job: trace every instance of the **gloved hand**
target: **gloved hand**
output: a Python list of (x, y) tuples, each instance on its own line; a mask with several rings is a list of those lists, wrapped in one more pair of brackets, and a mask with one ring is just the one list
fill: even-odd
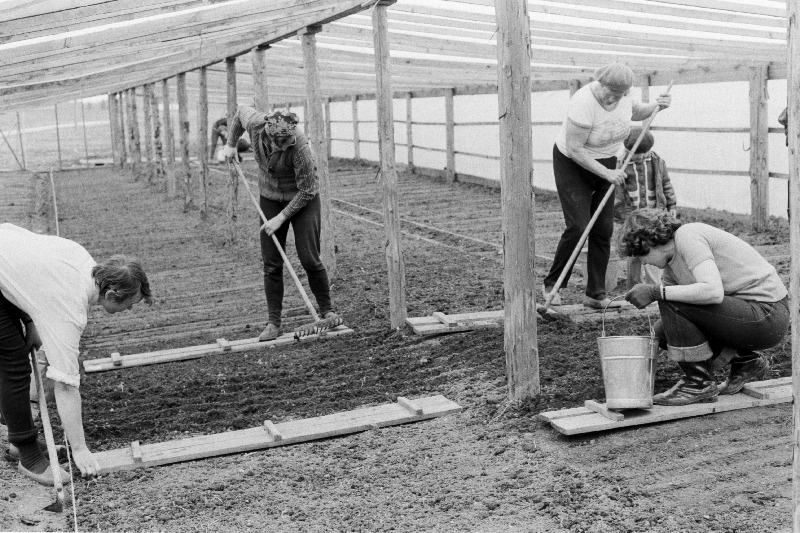
[(236, 157), (238, 152), (236, 147), (232, 147), (226, 144), (222, 150), (222, 154), (226, 161), (229, 161)]
[(651, 303), (660, 299), (660, 287), (656, 285), (642, 284), (637, 284), (625, 294), (625, 299), (639, 309), (642, 309)]

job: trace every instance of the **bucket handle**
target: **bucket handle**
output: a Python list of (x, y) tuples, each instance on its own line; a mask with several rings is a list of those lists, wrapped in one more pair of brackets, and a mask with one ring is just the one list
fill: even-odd
[[(624, 297), (624, 295), (621, 295), (609, 300), (608, 304), (603, 308), (601, 326), (602, 329), (601, 336), (604, 337), (606, 336), (605, 327), (605, 317), (606, 311), (611, 304), (614, 301)], [(655, 339), (655, 334), (652, 323), (651, 314), (648, 310), (647, 315), (649, 326), (651, 339)]]

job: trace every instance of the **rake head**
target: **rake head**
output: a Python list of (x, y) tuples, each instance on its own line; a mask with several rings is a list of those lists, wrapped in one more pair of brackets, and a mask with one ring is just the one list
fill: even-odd
[(294, 330), (294, 338), (297, 340), (303, 337), (315, 334), (319, 334), (338, 326), (343, 323), (342, 317), (338, 315), (335, 315), (328, 318), (319, 320), (313, 323), (299, 327)]

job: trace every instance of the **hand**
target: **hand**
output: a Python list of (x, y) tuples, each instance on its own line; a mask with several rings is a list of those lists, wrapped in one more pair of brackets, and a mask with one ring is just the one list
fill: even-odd
[(659, 286), (639, 283), (633, 286), (625, 295), (625, 299), (639, 309), (642, 309), (646, 307), (651, 303), (658, 300), (660, 295), (660, 290)]
[(100, 465), (88, 448), (85, 447), (81, 448), (72, 448), (72, 458), (84, 478), (89, 477), (94, 477), (98, 475), (100, 471)]
[(282, 212), (278, 214), (261, 226), (264, 231), (265, 231), (268, 236), (270, 236), (276, 232), (282, 225), (286, 219)]
[(231, 160), (236, 156), (237, 156), (237, 151), (236, 147), (232, 147), (226, 144), (224, 146), (222, 150), (222, 154), (226, 161), (230, 161)]
[(42, 341), (37, 329), (34, 323), (30, 322), (25, 325), (26, 332), (25, 339), (26, 347), (29, 352), (32, 347), (40, 349), (42, 345)]
[(627, 176), (624, 170), (620, 169), (610, 169), (604, 178), (611, 183), (617, 186), (623, 186), (625, 182)]
[(670, 107), (671, 103), (672, 96), (667, 93), (663, 93), (657, 98), (656, 102), (660, 110), (666, 109), (666, 108)]

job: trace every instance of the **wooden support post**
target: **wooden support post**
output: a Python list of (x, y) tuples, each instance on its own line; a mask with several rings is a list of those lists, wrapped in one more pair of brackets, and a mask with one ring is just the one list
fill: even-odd
[(763, 66), (749, 67), (750, 130), (750, 152), (751, 208), (752, 227), (756, 231), (765, 231), (768, 225), (769, 183), (768, 156), (768, 116), (767, 67)]
[(167, 199), (171, 199), (177, 197), (177, 182), (175, 173), (176, 155), (174, 140), (174, 133), (172, 123), (170, 96), (168, 80), (164, 79), (162, 83), (163, 112), (164, 118), (164, 132), (165, 146), (167, 157), (167, 162), (165, 166), (165, 190)]
[(154, 161), (154, 176), (159, 188), (165, 173), (165, 168), (163, 154), (160, 114), (158, 100), (154, 84), (149, 84), (151, 97), (151, 113), (153, 125), (153, 141), (155, 154)]
[(21, 121), (20, 114), (17, 110), (16, 115), (17, 131), (20, 151), (20, 155), (22, 162), (23, 168), (27, 170), (23, 140), (22, 126)]
[(254, 105), (255, 109), (266, 113), (269, 109), (266, 57), (266, 51), (270, 47), (267, 45), (262, 45), (253, 49), (252, 54), (253, 85), (254, 101)]
[(650, 103), (650, 76), (645, 74), (642, 78), (642, 82), (640, 87), (641, 91), (641, 103)]
[[(787, 2), (788, 43), (787, 57), (788, 131), (788, 139), (789, 158), (788, 162), (789, 184), (789, 211), (794, 215), (789, 218), (790, 248), (790, 281), (789, 285), (790, 295), (790, 330), (792, 362), (792, 386), (793, 398), (800, 399), (800, 308), (797, 304), (800, 300), (800, 215), (800, 138), (800, 38), (799, 32), (800, 6), (797, 2)], [(792, 507), (793, 533), (800, 533), (800, 401), (794, 400), (792, 410), (793, 429), (792, 434), (793, 466), (792, 473), (793, 490)]]
[(320, 86), (320, 80), (316, 49), (316, 39), (315, 34), (321, 30), (321, 26), (315, 25), (299, 31), (303, 53), (306, 82), (307, 103), (305, 116), (306, 130), (311, 147), (316, 155), (321, 211), (321, 259), (327, 270), (329, 279), (333, 281), (336, 277), (335, 239), (332, 225), (327, 140)]
[(358, 98), (355, 94), (351, 96), (352, 112), (353, 141), (354, 159), (356, 160), (360, 159), (360, 141), (359, 130), (358, 107)]
[[(226, 216), (228, 228), (228, 241), (233, 243), (236, 239), (236, 228), (239, 178), (235, 172), (230, 171), (227, 187)], [(237, 100), (236, 69), (236, 59), (233, 57), (226, 58), (227, 86), (227, 120), (230, 128), (233, 123), (233, 119), (237, 112), (238, 105)]]
[(446, 134), (446, 175), (447, 181), (452, 182), (456, 181), (455, 160), (454, 114), (454, 89), (446, 89), (444, 96), (445, 100)]
[(172, 122), (170, 96), (168, 80), (164, 79), (162, 83), (163, 115), (164, 115), (164, 144), (167, 157), (167, 161), (170, 165), (175, 164), (176, 160), (173, 128)]
[(118, 114), (119, 138), (119, 144), (121, 151), (120, 155), (122, 168), (129, 168), (128, 155), (129, 150), (128, 150), (127, 127), (126, 129), (127, 122), (125, 117), (127, 106), (124, 96), (124, 91), (122, 91), (118, 93), (117, 92), (118, 100), (117, 110)]
[(569, 93), (569, 94), (571, 98), (581, 87), (581, 81), (576, 79), (573, 79), (568, 81)]
[(495, 10), (498, 27), (496, 40), (504, 46), (497, 46), (498, 62), (498, 82), (502, 227), (504, 250), (504, 319), (506, 364), (509, 398), (517, 400), (540, 394), (535, 291), (535, 284), (530, 281), (535, 279), (534, 204), (532, 165), (530, 62), (530, 29), (527, 3), (495, 0)]
[(144, 141), (146, 164), (145, 174), (148, 185), (154, 183), (154, 153), (152, 119), (152, 87), (148, 84), (142, 85), (143, 101)]
[[(399, 328), (404, 325), (407, 314), (404, 263), (402, 251), (398, 201), (398, 179), (395, 167), (395, 159), (393, 103), (387, 21), (387, 6), (393, 4), (395, 0), (379, 0), (372, 9), (375, 67), (376, 68), (378, 135), (380, 158), (380, 174), (383, 184), (383, 212), (386, 237), (386, 247), (385, 252), (387, 263), (389, 291), (390, 321), (392, 328)], [(358, 123), (354, 105), (354, 124)]]
[(135, 89), (128, 89), (128, 95), (129, 115), (128, 119), (130, 131), (130, 141), (133, 173), (134, 180), (138, 180), (140, 176), (142, 164), (142, 158), (140, 142), (137, 107)]
[(413, 118), (412, 97), (412, 93), (408, 92), (406, 95), (406, 133), (407, 155), (407, 168), (409, 172), (413, 174), (415, 171), (414, 165), (413, 136)]
[(59, 170), (63, 170), (62, 155), (61, 150), (60, 129), (59, 125), (58, 108), (58, 104), (54, 104), (55, 125), (55, 129), (57, 144), (57, 149)]
[(201, 168), (201, 177), (200, 175), (202, 198), (200, 212), (201, 219), (207, 218), (208, 204), (207, 188), (208, 174), (208, 95), (207, 67), (200, 67), (199, 72), (198, 124), (198, 141), (199, 157)]
[(83, 101), (81, 101), (80, 104), (83, 135), (84, 145), (84, 149), (86, 161), (86, 166), (89, 167), (89, 160), (88, 141), (87, 137), (85, 116), (84, 105)]
[(179, 133), (179, 138), (181, 153), (181, 162), (184, 178), (184, 211), (194, 208), (191, 178), (190, 155), (189, 145), (190, 147), (190, 127), (188, 111), (188, 100), (186, 86), (186, 73), (179, 73), (176, 78), (177, 82), (177, 89)]
[(326, 97), (324, 100), (325, 131), (326, 145), (326, 152), (329, 158), (332, 156), (332, 137), (331, 118), (331, 114), (330, 97)]
[(120, 156), (119, 139), (117, 117), (117, 103), (115, 94), (108, 94), (107, 99), (108, 105), (109, 125), (110, 131), (111, 147), (113, 166), (116, 168), (120, 167)]

